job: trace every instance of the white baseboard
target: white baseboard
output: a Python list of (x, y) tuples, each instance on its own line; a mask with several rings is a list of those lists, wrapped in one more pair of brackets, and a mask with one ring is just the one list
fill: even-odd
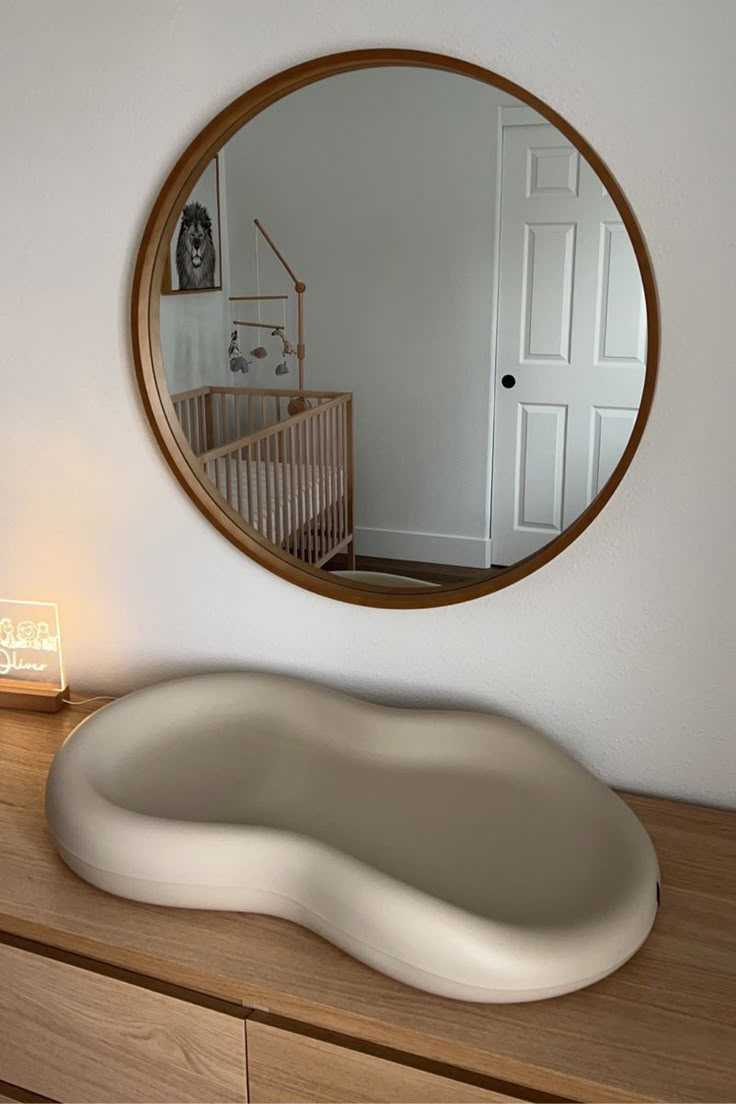
[(489, 568), (491, 564), (491, 540), (444, 534), (357, 527), (355, 531), (357, 554), (372, 557), (453, 565), (472, 568)]

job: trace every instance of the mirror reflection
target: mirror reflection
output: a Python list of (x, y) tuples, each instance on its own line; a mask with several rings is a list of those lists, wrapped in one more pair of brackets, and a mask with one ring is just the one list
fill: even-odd
[(162, 354), (174, 410), (200, 472), (246, 526), (303, 563), (385, 585), (437, 585), (477, 581), (535, 553), (570, 525), (602, 489), (621, 457), (638, 413), (646, 366), (646, 311), (639, 266), (622, 219), (601, 181), (569, 140), (540, 115), (505, 92), (455, 73), (420, 68), (382, 67), (332, 76), (286, 96), (250, 121), (225, 144), (192, 191), (174, 229), (160, 307)]

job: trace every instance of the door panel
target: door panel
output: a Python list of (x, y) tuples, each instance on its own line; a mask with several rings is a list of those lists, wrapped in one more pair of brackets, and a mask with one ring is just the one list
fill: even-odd
[(516, 524), (519, 529), (534, 530), (548, 533), (547, 541), (559, 532), (562, 524), (562, 496), (564, 472), (564, 453), (567, 408), (560, 406), (519, 404), (519, 457), (516, 494), (519, 509)]
[(524, 273), (522, 309), (522, 331), (524, 338), (521, 364), (544, 360), (569, 363), (570, 345), (573, 264), (575, 237), (575, 225), (565, 223), (556, 225), (539, 224), (525, 226)]
[(643, 288), (633, 248), (617, 210), (593, 170), (568, 141), (548, 123), (503, 127), (501, 212), (494, 429), (492, 544), (494, 564), (509, 565), (537, 551), (574, 521), (606, 483), (622, 455), (636, 418), (644, 381), (646, 354), (646, 318)]
[(646, 347), (646, 317), (644, 299), (636, 259), (626, 230), (622, 223), (601, 223), (601, 274), (597, 309), (598, 327), (598, 365), (612, 361), (633, 362), (645, 367)]
[(623, 409), (594, 407), (592, 413), (591, 437), (592, 435), (589, 493), (590, 500), (597, 495), (608, 480), (620, 458), (631, 434), (637, 413), (637, 409)]

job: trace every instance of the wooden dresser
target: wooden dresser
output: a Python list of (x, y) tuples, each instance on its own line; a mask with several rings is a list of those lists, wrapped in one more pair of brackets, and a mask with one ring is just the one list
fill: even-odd
[(662, 902), (652, 935), (639, 953), (615, 975), (586, 990), (550, 1001), (516, 1005), (472, 1005), (429, 996), (378, 974), (296, 925), (263, 916), (169, 909), (138, 904), (107, 895), (79, 880), (57, 858), (46, 832), (43, 805), (45, 776), (54, 751), (86, 711), (67, 708), (53, 716), (0, 710), (0, 1100), (256, 1102), (303, 1101), (736, 1101), (736, 814), (644, 797), (626, 797), (653, 837), (662, 866)]

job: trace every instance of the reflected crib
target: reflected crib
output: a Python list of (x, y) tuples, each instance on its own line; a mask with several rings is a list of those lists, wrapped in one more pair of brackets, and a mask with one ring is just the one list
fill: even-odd
[(352, 393), (318, 391), (205, 386), (171, 396), (174, 409), (188, 444), (207, 479), (232, 508), (264, 538), (304, 562), (320, 568), (337, 553), (346, 552), (348, 567), (354, 567), (353, 496)]

